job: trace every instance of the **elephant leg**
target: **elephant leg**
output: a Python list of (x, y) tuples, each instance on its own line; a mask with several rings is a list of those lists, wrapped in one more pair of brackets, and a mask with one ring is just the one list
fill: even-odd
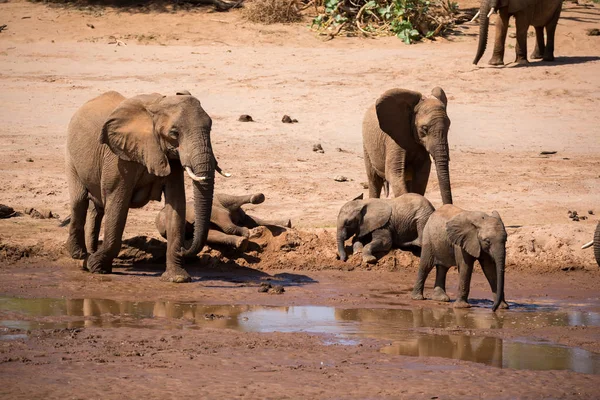
[(436, 269), (436, 278), (432, 297), (432, 301), (433, 300), (444, 302), (448, 302), (450, 301), (449, 297), (446, 292), (446, 276), (449, 268), (437, 264)]
[(71, 221), (69, 227), (69, 236), (67, 242), (67, 248), (70, 253), (72, 258), (77, 259), (83, 259), (87, 256), (87, 252), (85, 242), (85, 233), (86, 215), (89, 203), (88, 194), (87, 190), (79, 180), (74, 171), (70, 171), (68, 176), (71, 212)]
[(505, 49), (505, 45), (508, 28), (509, 17), (508, 10), (505, 6), (499, 10), (498, 15), (496, 19), (496, 29), (494, 47), (493, 53), (492, 57), (488, 63), (491, 65), (502, 65), (505, 63), (503, 61)]
[(545, 52), (544, 33), (544, 28), (542, 27), (535, 27), (536, 35), (536, 45), (534, 49), (534, 50), (530, 56), (531, 59), (542, 59)]
[(364, 152), (364, 159), (365, 165), (369, 186), (369, 198), (379, 198), (382, 188), (384, 184), (384, 179), (378, 175), (376, 171), (373, 167), (371, 163), (370, 159), (365, 149)]
[(101, 224), (104, 214), (104, 210), (98, 207), (94, 202), (90, 200), (87, 214), (87, 218), (85, 228), (85, 234), (86, 246), (89, 252), (92, 253), (96, 252), (98, 247), (98, 241)]
[(515, 63), (519, 65), (528, 65), (527, 56), (527, 33), (529, 25), (529, 19), (524, 15), (519, 14), (515, 16), (516, 34), (516, 38), (517, 42), (515, 48), (516, 56)]
[(546, 25), (547, 41), (545, 49), (544, 48), (543, 59), (545, 61), (555, 61), (554, 53), (554, 49), (555, 33), (558, 22), (561, 12), (561, 7), (559, 6), (556, 11), (549, 23)]
[(385, 166), (385, 179), (391, 187), (393, 192), (393, 196), (396, 197), (409, 192), (407, 186), (405, 178), (406, 158), (406, 152), (397, 145), (388, 150), (386, 155)]
[(352, 242), (353, 242), (352, 249), (353, 247), (353, 254), (357, 254), (363, 251), (364, 245), (359, 239), (355, 237)]
[[(497, 274), (496, 265), (493, 259), (488, 255), (483, 252), (479, 261), (485, 276), (489, 284), (494, 295), (494, 302), (497, 297)], [(509, 308), (507, 303), (503, 300), (500, 304), (499, 308), (505, 309)]]
[(392, 239), (391, 232), (387, 229), (379, 229), (372, 232), (372, 240), (367, 244), (363, 247), (363, 254), (362, 258), (365, 263), (369, 264), (373, 264), (377, 262), (377, 258), (372, 254), (379, 252), (385, 252), (389, 251), (392, 247)]
[(216, 194), (215, 197), (216, 202), (220, 203), (222, 207), (226, 208), (232, 212), (239, 209), (242, 205), (247, 204), (259, 204), (264, 202), (265, 196), (261, 193), (258, 193), (250, 195), (242, 195), (240, 196), (224, 194)]
[(89, 256), (86, 265), (86, 269), (93, 273), (112, 273), (112, 261), (118, 254), (121, 248), (122, 237), (128, 213), (128, 210), (132, 195), (132, 185), (122, 182), (112, 192), (105, 202), (104, 234), (103, 243), (97, 251)]
[(213, 207), (211, 214), (211, 222), (216, 225), (225, 233), (229, 235), (233, 235), (240, 236), (249, 237), (249, 232), (248, 228), (241, 226), (236, 225), (232, 220), (230, 212), (228, 210), (218, 207)]
[(289, 228), (291, 228), (292, 224), (290, 219), (278, 220), (266, 220), (253, 216), (245, 214), (243, 220), (244, 226), (252, 228), (259, 226), (279, 226)]
[(223, 245), (237, 249), (244, 252), (248, 245), (248, 241), (245, 237), (233, 235), (229, 235), (223, 232), (216, 230), (211, 229), (208, 234), (207, 243), (210, 245)]
[(456, 263), (459, 270), (459, 285), (457, 298), (453, 306), (456, 308), (469, 308), (468, 298), (469, 294), (474, 262), (474, 258), (466, 253), (459, 247), (455, 246), (455, 253)]
[(419, 194), (424, 195), (427, 187), (430, 173), (431, 166), (431, 162), (428, 153), (423, 159), (413, 163), (413, 168), (414, 174), (412, 180), (412, 192)]
[(432, 253), (429, 245), (424, 245), (422, 248), (418, 274), (413, 290), (411, 298), (414, 300), (425, 300), (423, 294), (425, 282), (431, 270), (434, 266), (434, 257)]

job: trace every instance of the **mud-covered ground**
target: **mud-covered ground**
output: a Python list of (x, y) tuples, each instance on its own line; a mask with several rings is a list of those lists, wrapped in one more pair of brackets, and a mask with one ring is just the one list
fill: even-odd
[[(129, 96), (146, 92), (172, 93), (185, 88), (198, 97), (213, 120), (213, 146), (220, 163), (233, 177), (216, 179), (217, 191), (236, 194), (263, 192), (268, 200), (247, 210), (256, 215), (292, 219), (294, 229), (277, 234), (262, 230), (244, 255), (224, 249), (206, 250), (190, 267), (194, 282), (183, 285), (166, 284), (157, 279), (164, 267), (164, 242), (154, 230), (154, 217), (162, 204), (154, 203), (128, 214), (124, 249), (111, 276), (85, 274), (63, 250), (67, 229), (58, 227), (58, 219), (35, 219), (26, 214), (0, 221), (0, 297), (136, 301), (191, 302), (210, 305), (323, 306), (345, 309), (415, 310), (444, 315), (452, 305), (409, 300), (418, 258), (396, 250), (368, 268), (355, 255), (346, 264), (335, 259), (334, 224), (340, 205), (366, 190), (360, 129), (363, 112), (386, 88), (403, 87), (426, 93), (440, 85), (449, 97), (451, 174), (455, 203), (462, 208), (500, 212), (508, 231), (506, 295), (514, 310), (500, 311), (500, 321), (531, 308), (551, 306), (554, 311), (600, 312), (600, 272), (590, 251), (579, 247), (590, 239), (600, 214), (600, 132), (597, 113), (600, 103), (600, 37), (586, 35), (588, 29), (600, 27), (600, 7), (593, 3), (565, 3), (557, 31), (555, 63), (533, 62), (529, 68), (489, 68), (484, 64), (491, 55), (491, 42), (479, 68), (472, 65), (478, 27), (465, 23), (444, 39), (407, 46), (394, 38), (338, 38), (325, 42), (302, 24), (262, 26), (243, 21), (238, 11), (211, 14), (208, 10), (133, 14), (111, 10), (80, 10), (13, 1), (0, 5), (0, 63), (0, 202), (22, 212), (27, 208), (49, 210), (63, 218), (69, 213), (64, 164), (66, 128), (72, 113), (87, 100), (110, 89)], [(152, 327), (93, 325), (52, 329), (52, 323), (69, 317), (27, 316), (0, 308), (0, 398), (234, 398), (597, 398), (598, 375), (563, 371), (516, 370), (439, 357), (410, 357), (381, 351), (392, 342), (387, 335), (365, 334), (358, 344), (333, 340), (331, 333), (251, 332), (221, 326), (218, 319), (195, 329), (181, 329), (185, 317), (155, 318)], [(598, 322), (567, 325), (534, 322), (464, 326), (451, 319), (448, 325), (419, 333), (500, 338), (506, 341), (542, 341), (600, 354)], [(470, 293), (477, 312), (490, 311), (490, 289), (477, 268)], [(18, 330), (6, 321), (50, 322), (48, 329)], [(441, 202), (433, 169), (426, 196), (438, 207)], [(283, 284), (284, 294), (258, 293), (261, 282)], [(505, 61), (513, 60), (515, 39), (508, 38)], [(449, 294), (453, 298), (457, 283), (456, 271), (449, 273)], [(588, 219), (573, 223), (566, 213), (574, 210)], [(284, 113), (299, 120), (299, 124), (281, 124)], [(255, 123), (238, 122), (239, 114), (251, 114)], [(326, 150), (322, 155), (311, 150), (317, 142)], [(346, 175), (348, 182), (334, 182), (335, 175)], [(474, 2), (460, 2), (464, 10), (478, 5)]]

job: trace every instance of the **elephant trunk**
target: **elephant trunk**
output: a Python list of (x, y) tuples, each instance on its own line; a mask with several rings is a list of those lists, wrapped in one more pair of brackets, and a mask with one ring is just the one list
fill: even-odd
[(486, 49), (487, 44), (489, 23), (489, 19), (488, 15), (491, 9), (496, 7), (497, 0), (483, 0), (480, 5), (479, 18), (479, 38), (477, 51), (476, 56), (473, 62), (476, 65), (480, 60), (484, 53)]
[(599, 267), (600, 267), (600, 222), (599, 222), (596, 228), (594, 236), (594, 253), (596, 261)]
[(447, 144), (442, 144), (437, 147), (434, 153), (434, 158), (438, 179), (439, 186), (443, 203), (444, 204), (453, 204), (450, 182), (449, 169), (449, 150)]
[(194, 173), (208, 177), (203, 181), (193, 181), (194, 193), (194, 212), (195, 216), (194, 223), (194, 231), (192, 243), (189, 248), (183, 250), (183, 256), (192, 256), (197, 254), (206, 244), (210, 223), (214, 189), (214, 175), (216, 162), (209, 142), (201, 147), (207, 150), (192, 158), (192, 162)]
[(338, 251), (339, 257), (341, 261), (346, 261), (348, 257), (347, 256), (345, 249), (344, 243), (347, 238), (347, 232), (345, 228), (339, 228), (338, 226), (337, 237), (337, 241)]
[(496, 265), (497, 279), (496, 298), (492, 308), (495, 312), (504, 300), (504, 286), (505, 264), (505, 260), (506, 250), (504, 245), (502, 248), (492, 253), (492, 256)]

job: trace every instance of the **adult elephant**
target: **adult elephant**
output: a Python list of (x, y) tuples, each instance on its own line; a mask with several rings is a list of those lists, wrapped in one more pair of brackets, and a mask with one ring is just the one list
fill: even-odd
[[(499, 15), (496, 24), (496, 35), (493, 55), (489, 62), (490, 65), (503, 65), (505, 43), (508, 27), (509, 18), (514, 15), (516, 27), (516, 64), (527, 64), (527, 33), (529, 26), (534, 25), (536, 33), (536, 46), (530, 58), (535, 59), (542, 59), (546, 61), (554, 61), (554, 42), (555, 32), (562, 6), (562, 0), (482, 0), (479, 13), (480, 25), (480, 32), (477, 53), (473, 63), (477, 64), (483, 55), (487, 45), (489, 18), (497, 8)], [(547, 42), (544, 41), (544, 28), (546, 28)]]
[(382, 94), (373, 106), (368, 109), (363, 121), (363, 142), (365, 166), (369, 182), (369, 197), (379, 198), (383, 185), (387, 182), (391, 187), (395, 197), (411, 192), (424, 195), (428, 182), (431, 165), (431, 156), (435, 162), (443, 204), (452, 204), (452, 198), (449, 173), (449, 150), (447, 138), (450, 122), (447, 113), (447, 96), (439, 86), (431, 91), (432, 98), (425, 98), (420, 93), (404, 89), (391, 89)]
[[(165, 272), (162, 276), (163, 281), (186, 282), (192, 279), (182, 266), (184, 256), (195, 254), (204, 246), (208, 232), (214, 185), (214, 172), (218, 167), (211, 145), (210, 134), (212, 121), (197, 99), (184, 91), (172, 97), (154, 93), (127, 98), (112, 90), (85, 103), (72, 117), (68, 130), (66, 168), (70, 194), (71, 220), (67, 245), (72, 257), (85, 260), (84, 267), (94, 273), (112, 273), (112, 261), (118, 254), (129, 208), (143, 207), (151, 200), (159, 201), (164, 193), (167, 212), (167, 230), (169, 234)], [(196, 218), (194, 238), (189, 249), (183, 248), (186, 207), (183, 170), (194, 180), (194, 206)], [(104, 236), (102, 245), (98, 248), (98, 234), (104, 217)]]
[(596, 227), (593, 240), (588, 243), (584, 244), (581, 249), (585, 249), (593, 246), (595, 259), (599, 267), (600, 267), (600, 221), (599, 221)]

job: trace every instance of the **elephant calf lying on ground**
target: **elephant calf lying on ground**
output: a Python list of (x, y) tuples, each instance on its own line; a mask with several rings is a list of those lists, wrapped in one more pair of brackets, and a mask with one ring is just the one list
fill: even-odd
[[(215, 193), (211, 213), (210, 222), (211, 222), (207, 240), (207, 244), (218, 244), (230, 246), (245, 251), (248, 242), (247, 239), (250, 235), (249, 228), (253, 228), (259, 226), (278, 226), (291, 228), (291, 220), (271, 221), (265, 220), (246, 214), (241, 206), (245, 204), (259, 204), (265, 201), (265, 196), (261, 193), (251, 195), (237, 196), (232, 195)], [(187, 206), (186, 210), (185, 238), (190, 240), (193, 236), (195, 217), (193, 207)], [(164, 207), (157, 216), (155, 222), (160, 235), (166, 238), (166, 213)]]
[(447, 270), (452, 266), (458, 266), (460, 276), (459, 280), (458, 297), (454, 304), (456, 308), (469, 308), (468, 298), (472, 273), (475, 260), (478, 260), (495, 296), (495, 300), (492, 309), (503, 308), (509, 308), (504, 299), (504, 280), (506, 245), (507, 235), (504, 225), (498, 213), (494, 210), (491, 216), (482, 212), (466, 211), (452, 205), (443, 205), (430, 216), (423, 230), (420, 265), (417, 279), (413, 290), (412, 299), (417, 300), (423, 300), (424, 283), (431, 269), (436, 265), (436, 279), (432, 299), (440, 301), (449, 301), (445, 288)]
[(362, 245), (363, 261), (367, 263), (375, 263), (377, 259), (372, 253), (379, 252), (388, 252), (392, 247), (421, 246), (422, 233), (429, 216), (434, 212), (434, 208), (426, 198), (418, 194), (408, 193), (395, 198), (386, 199), (353, 200), (345, 204), (340, 210), (337, 222), (337, 237), (338, 253), (341, 260), (346, 262), (347, 256), (344, 246), (344, 241), (355, 235), (353, 242), (354, 250), (358, 251)]

